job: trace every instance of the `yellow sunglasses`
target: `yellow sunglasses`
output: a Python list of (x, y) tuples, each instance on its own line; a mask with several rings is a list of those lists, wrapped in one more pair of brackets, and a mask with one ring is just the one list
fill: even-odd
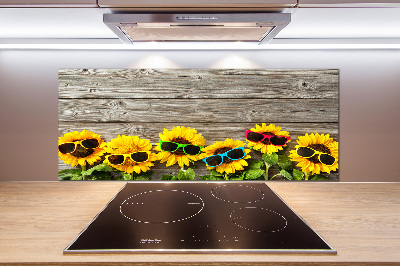
[(148, 151), (140, 151), (142, 152), (137, 152), (129, 154), (117, 154), (107, 155), (106, 158), (111, 164), (118, 165), (123, 164), (126, 160), (127, 157), (131, 159), (133, 161), (137, 163), (145, 162), (149, 160), (149, 154), (152, 152)]
[(309, 158), (315, 156), (313, 155), (318, 155), (318, 159), (322, 164), (329, 165), (333, 165), (336, 161), (337, 163), (337, 158), (329, 154), (324, 152), (318, 151), (309, 147), (299, 147), (296, 149), (296, 153), (300, 156), (305, 158)]

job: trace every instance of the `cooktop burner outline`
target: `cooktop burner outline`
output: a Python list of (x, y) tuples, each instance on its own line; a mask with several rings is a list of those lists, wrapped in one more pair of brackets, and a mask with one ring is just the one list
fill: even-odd
[[(192, 218), (200, 213), (204, 208), (204, 202), (202, 198), (197, 195), (193, 193), (181, 190), (174, 190), (176, 189), (168, 190), (160, 189), (158, 190), (152, 190), (141, 192), (129, 197), (123, 201), (119, 207), (120, 213), (126, 218), (132, 221), (140, 223), (149, 224), (151, 223), (156, 224), (161, 223), (166, 224), (180, 222)], [(192, 209), (193, 208), (199, 207), (196, 205), (200, 205), (200, 209), (196, 209), (190, 213), (193, 215), (185, 216), (183, 218), (167, 219), (167, 221), (147, 221), (149, 220), (144, 221), (130, 217), (131, 215), (124, 213), (123, 209), (123, 205), (129, 205), (129, 203), (135, 208), (136, 207), (136, 211), (133, 215), (138, 215), (139, 210), (137, 208), (150, 208), (144, 203), (150, 199), (146, 199), (142, 200), (140, 198), (138, 202), (128, 202), (133, 199), (138, 198), (145, 196), (154, 196), (150, 193), (160, 194), (156, 192), (173, 192), (185, 193), (188, 195), (196, 197), (201, 202), (194, 202), (191, 200), (188, 202), (183, 202), (183, 204), (191, 205)], [(153, 218), (162, 218), (157, 216)], [(174, 193), (172, 194), (178, 194)]]
[[(262, 233), (275, 233), (284, 230), (288, 225), (287, 219), (284, 216), (277, 212), (272, 210), (260, 207), (243, 207), (233, 211), (230, 215), (230, 219), (239, 227), (253, 232)], [(245, 218), (241, 216), (235, 217), (232, 216), (237, 212), (239, 212), (242, 210), (261, 210), (273, 213), (274, 215), (279, 216), (283, 219), (284, 225), (277, 227), (280, 229), (268, 230), (260, 230), (249, 228), (252, 226), (250, 220), (250, 225), (244, 226), (240, 224), (240, 220)], [(260, 226), (264, 227), (268, 227), (268, 221), (258, 221), (256, 220), (252, 222), (254, 223), (255, 222), (260, 223), (264, 223)], [(254, 219), (259, 219), (259, 217), (254, 217)], [(246, 222), (249, 223), (249, 221)], [(265, 217), (260, 217), (263, 218)]]
[[(211, 190), (211, 194), (216, 198), (223, 201), (231, 203), (249, 203), (247, 204), (255, 203), (264, 199), (265, 196), (263, 192), (260, 190), (251, 186), (243, 185), (221, 185), (216, 187)], [(221, 195), (217, 196), (216, 194), (219, 194), (217, 190), (222, 188), (227, 189), (235, 189), (240, 188), (242, 191), (244, 187), (246, 190), (250, 189), (251, 190), (257, 191), (256, 195), (252, 196), (255, 199), (251, 200), (241, 200), (241, 201), (233, 199), (226, 199), (227, 195)], [(234, 197), (243, 196), (231, 192), (228, 197)], [(244, 192), (248, 192), (248, 191), (244, 191)], [(234, 191), (237, 192), (239, 191)]]
[(64, 254), (74, 254), (133, 253), (270, 253), (279, 254), (283, 253), (294, 254), (306, 253), (311, 254), (337, 254), (335, 250), (318, 234), (264, 182), (259, 181), (251, 182), (237, 181), (215, 182), (194, 181), (188, 182), (179, 181), (173, 182), (147, 182), (135, 181), (126, 183), (120, 190), (64, 250)]

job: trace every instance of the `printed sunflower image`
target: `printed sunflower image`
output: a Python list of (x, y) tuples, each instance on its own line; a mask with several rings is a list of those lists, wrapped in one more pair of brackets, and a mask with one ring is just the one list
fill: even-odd
[(228, 137), (224, 142), (218, 141), (211, 145), (206, 147), (202, 149), (203, 155), (202, 153), (203, 160), (206, 164), (209, 170), (214, 169), (218, 172), (228, 174), (234, 173), (239, 170), (244, 170), (244, 166), (248, 166), (246, 159), (251, 158), (250, 154), (249, 156), (250, 149), (244, 149), (245, 143), (239, 140), (234, 141)]
[(101, 138), (101, 136), (90, 131), (84, 130), (80, 132), (76, 131), (67, 133), (63, 136), (59, 137), (58, 146), (58, 153), (60, 158), (65, 164), (69, 164), (74, 167), (80, 165), (83, 171), (86, 170), (87, 164), (92, 165), (98, 161), (102, 159), (101, 157), (105, 152), (104, 148), (106, 144)]
[(273, 123), (267, 126), (264, 122), (261, 126), (257, 124), (251, 129), (246, 131), (246, 138), (248, 142), (248, 147), (252, 148), (259, 151), (264, 154), (270, 154), (275, 153), (282, 149), (290, 140), (289, 132), (285, 131), (282, 131), (280, 127), (276, 126)]
[(118, 135), (118, 137), (108, 142), (106, 148), (105, 146), (105, 151), (110, 154), (106, 156), (104, 163), (106, 163), (114, 168), (129, 174), (145, 172), (151, 169), (149, 168), (155, 165), (152, 162), (158, 159), (158, 156), (150, 151), (152, 148), (150, 141), (151, 140), (141, 139), (137, 136), (132, 136)]
[(181, 126), (176, 126), (170, 131), (164, 128), (164, 132), (159, 134), (160, 140), (154, 150), (159, 151), (158, 156), (162, 163), (167, 162), (166, 167), (171, 166), (177, 163), (183, 169), (184, 165), (189, 166), (190, 161), (194, 162), (199, 160), (203, 157), (200, 156), (201, 150), (205, 144), (205, 138), (200, 134), (193, 128)]
[(297, 142), (299, 144), (295, 146), (295, 150), (290, 151), (290, 155), (289, 156), (293, 161), (298, 162), (297, 166), (301, 168), (305, 174), (307, 180), (309, 173), (315, 174), (319, 174), (323, 172), (329, 173), (338, 169), (338, 142), (333, 140), (328, 134), (320, 134), (316, 133), (308, 134), (308, 133), (303, 136), (299, 136)]

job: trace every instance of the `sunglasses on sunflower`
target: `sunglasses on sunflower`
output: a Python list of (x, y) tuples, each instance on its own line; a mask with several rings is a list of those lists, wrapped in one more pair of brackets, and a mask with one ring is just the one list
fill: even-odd
[(110, 163), (114, 165), (118, 165), (123, 164), (126, 160), (127, 157), (131, 159), (133, 161), (137, 163), (145, 162), (149, 160), (149, 156), (150, 152), (148, 151), (145, 151), (141, 152), (137, 152), (129, 154), (117, 154), (107, 155), (106, 158)]
[(58, 149), (61, 153), (66, 154), (73, 153), (76, 149), (78, 144), (82, 146), (83, 148), (88, 149), (93, 149), (99, 147), (99, 141), (96, 139), (84, 139), (86, 140), (82, 140), (73, 142), (69, 142), (58, 145)]
[(282, 146), (286, 144), (290, 139), (290, 137), (286, 136), (267, 135), (265, 134), (260, 133), (251, 131), (252, 130), (246, 130), (246, 139), (252, 142), (261, 142), (267, 139), (271, 145), (278, 146)]
[(298, 147), (296, 150), (297, 155), (298, 155), (304, 158), (309, 158), (315, 155), (318, 155), (318, 159), (322, 164), (329, 165), (333, 165), (337, 160), (335, 157), (327, 153), (321, 152), (313, 149), (309, 147)]
[(222, 164), (224, 160), (224, 157), (226, 157), (231, 160), (239, 160), (245, 157), (246, 153), (245, 155), (244, 147), (240, 147), (238, 148), (232, 149), (225, 152), (226, 153), (212, 155), (203, 159), (202, 159), (206, 164), (207, 166), (212, 167), (216, 167)]
[(161, 150), (163, 151), (170, 152), (174, 152), (178, 150), (180, 148), (182, 148), (183, 152), (187, 155), (198, 155), (203, 147), (201, 146), (190, 144), (184, 144), (167, 141), (164, 141), (160, 140), (159, 142)]

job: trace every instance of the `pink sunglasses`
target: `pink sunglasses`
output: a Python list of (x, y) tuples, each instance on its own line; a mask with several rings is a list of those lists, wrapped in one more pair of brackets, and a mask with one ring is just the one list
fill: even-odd
[(246, 139), (252, 142), (261, 142), (265, 140), (266, 139), (268, 139), (270, 144), (276, 146), (282, 146), (286, 144), (290, 139), (291, 138), (286, 136), (266, 135), (261, 133), (250, 131), (252, 130), (246, 130)]

